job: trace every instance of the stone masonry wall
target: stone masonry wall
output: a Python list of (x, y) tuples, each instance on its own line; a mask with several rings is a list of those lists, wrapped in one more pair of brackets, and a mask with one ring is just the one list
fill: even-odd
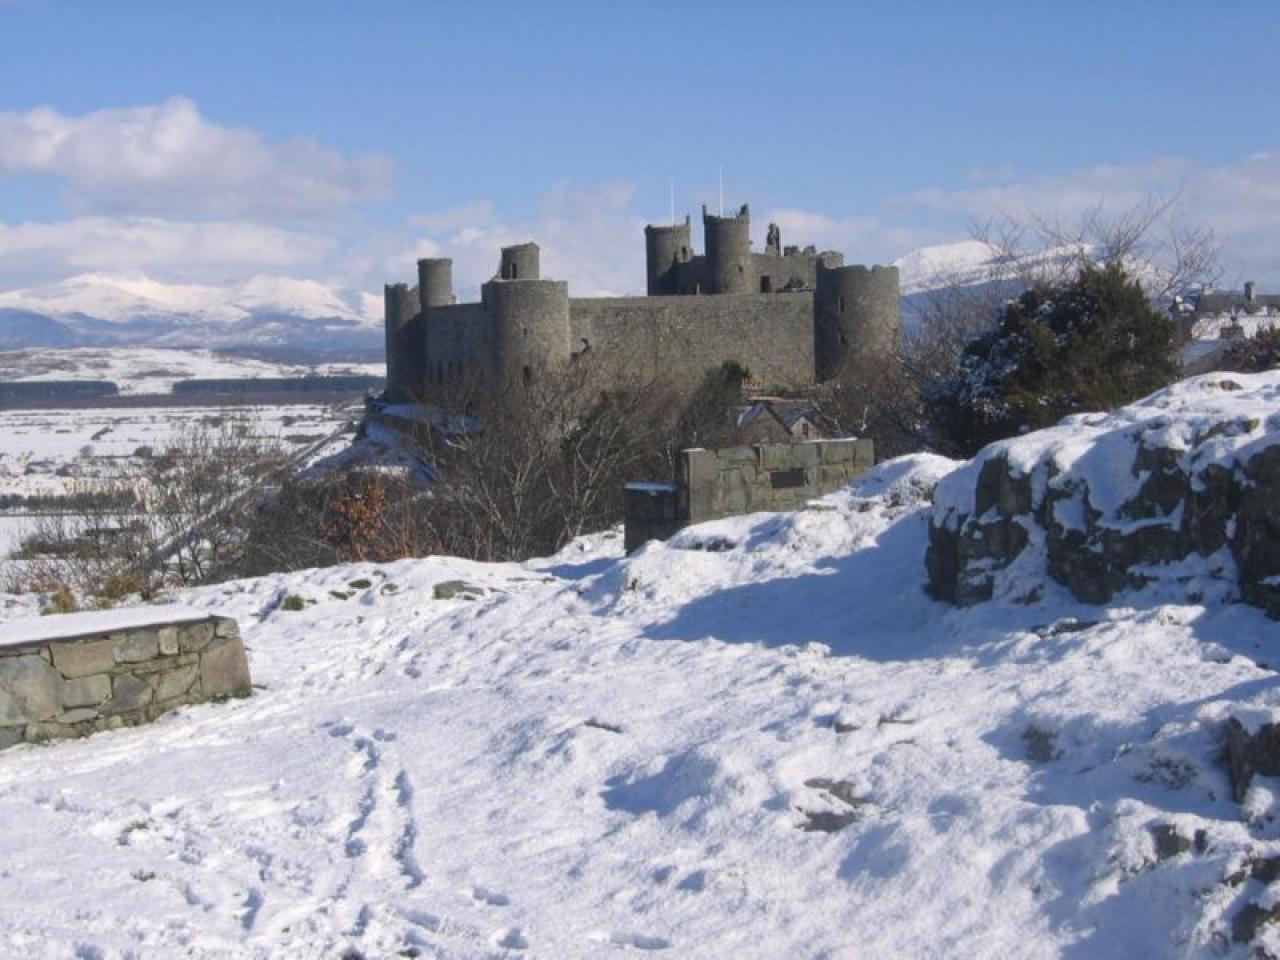
[(743, 445), (719, 450), (695, 449), (680, 451), (674, 484), (628, 483), (625, 500), (626, 528), (625, 542), (628, 553), (650, 539), (664, 539), (682, 527), (723, 517), (761, 511), (799, 510), (811, 499), (842, 488), (875, 464), (873, 441), (853, 438), (816, 442)]
[[(112, 629), (109, 615), (73, 614), (0, 624), (0, 749), (20, 743), (84, 736), (94, 732), (145, 723), (178, 706), (251, 693), (245, 651), (234, 619), (203, 615), (165, 622), (162, 607), (155, 622)], [(61, 626), (69, 636), (52, 636)]]
[(726, 361), (735, 361), (748, 368), (759, 383), (798, 386), (814, 383), (813, 295), (809, 291), (783, 294), (744, 294), (692, 297), (571, 298), (572, 350), (589, 349), (606, 358), (615, 358), (622, 370), (644, 378), (665, 375), (684, 385), (697, 385), (709, 369), (718, 368)]

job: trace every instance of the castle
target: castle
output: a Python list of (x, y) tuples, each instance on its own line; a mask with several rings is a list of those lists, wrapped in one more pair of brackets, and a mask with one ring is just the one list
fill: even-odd
[(620, 371), (646, 379), (663, 377), (680, 386), (695, 385), (709, 370), (732, 360), (749, 370), (757, 383), (799, 387), (834, 378), (849, 362), (866, 355), (892, 355), (901, 333), (897, 267), (844, 265), (843, 254), (782, 246), (778, 226), (770, 224), (764, 253), (751, 252), (749, 208), (744, 204), (736, 216), (714, 216), (703, 207), (704, 254), (693, 253), (690, 222), (646, 227), (647, 296), (570, 298), (567, 282), (540, 278), (539, 247), (531, 242), (502, 249), (498, 275), (482, 285), (479, 303), (455, 303), (450, 258), (419, 259), (417, 287), (394, 283), (384, 288), (388, 399), (397, 402), (418, 400), (432, 389), (473, 377), (500, 384), (518, 384), (590, 353)]

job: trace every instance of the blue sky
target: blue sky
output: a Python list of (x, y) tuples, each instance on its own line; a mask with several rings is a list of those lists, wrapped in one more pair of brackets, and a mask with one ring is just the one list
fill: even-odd
[(757, 234), (776, 217), (787, 241), (837, 247), (853, 261), (889, 260), (921, 245), (965, 238), (969, 222), (1003, 214), (1071, 217), (1096, 202), (1122, 207), (1152, 193), (1179, 194), (1184, 217), (1214, 229), (1223, 245), (1224, 282), (1252, 276), (1280, 289), (1280, 70), (1267, 46), (1280, 32), (1280, 5), (1274, 2), (950, 3), (622, 3), (220, 2), (0, 0), (0, 290), (86, 270), (138, 270), (168, 280), (230, 281), (259, 269), (373, 291), (386, 279), (410, 279), (415, 255), (454, 253), (462, 287), (484, 279), (499, 244), (534, 238), (546, 247), (543, 263), (582, 290), (632, 291), (643, 284), (641, 223), (667, 218), (671, 179), (681, 214), (716, 198), (717, 169), (723, 165), (729, 204), (750, 200)]

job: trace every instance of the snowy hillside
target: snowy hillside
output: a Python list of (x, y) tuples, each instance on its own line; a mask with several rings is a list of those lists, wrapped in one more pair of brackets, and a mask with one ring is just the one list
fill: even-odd
[(139, 273), (91, 273), (70, 277), (48, 286), (0, 292), (0, 349), (52, 346), (141, 345), (196, 346), (290, 343), (316, 347), (316, 338), (332, 340), (335, 346), (351, 342), (374, 342), (381, 325), (381, 298), (356, 291), (336, 290), (316, 281), (261, 274), (224, 286), (163, 283)]
[(982, 283), (990, 280), (1000, 251), (994, 246), (979, 240), (969, 240), (954, 243), (924, 247), (906, 254), (892, 263), (899, 269), (900, 289), (904, 295), (925, 291), (938, 286), (940, 282), (965, 284)]
[(1266, 926), (1255, 945), (1232, 942), (1247, 903), (1275, 903), (1268, 857), (1280, 850), (1273, 783), (1260, 777), (1239, 806), (1215, 758), (1228, 714), (1254, 724), (1280, 715), (1272, 652), (1277, 626), (1247, 606), (1160, 605), (1138, 593), (1107, 609), (1078, 603), (1053, 590), (1026, 606), (999, 600), (966, 610), (931, 601), (922, 590), (928, 490), (953, 464), (921, 456), (883, 465), (855, 486), (794, 514), (748, 516), (692, 528), (622, 559), (617, 534), (587, 538), (547, 561), (488, 565), (441, 558), (282, 575), (191, 591), (179, 600), (238, 618), (258, 689), (250, 700), (187, 708), (151, 726), (0, 754), (0, 899), (0, 942), (20, 956), (594, 958), (650, 953), (687, 958), (1243, 957), (1257, 944), (1280, 950), (1280, 930)]

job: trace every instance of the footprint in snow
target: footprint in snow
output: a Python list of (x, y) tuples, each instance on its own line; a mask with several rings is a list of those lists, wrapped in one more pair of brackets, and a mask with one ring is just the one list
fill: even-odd
[(591, 934), (590, 939), (599, 943), (605, 943), (621, 947), (629, 947), (641, 950), (665, 950), (672, 946), (671, 942), (664, 938), (642, 934), (621, 932), (605, 933)]
[(473, 898), (489, 906), (502, 907), (510, 905), (510, 898), (504, 894), (494, 891), (492, 891), (480, 886), (477, 886), (472, 889), (472, 894)]
[(511, 950), (522, 950), (528, 948), (528, 941), (523, 935), (519, 928), (509, 928), (496, 932), (493, 936), (493, 943), (500, 948)]

